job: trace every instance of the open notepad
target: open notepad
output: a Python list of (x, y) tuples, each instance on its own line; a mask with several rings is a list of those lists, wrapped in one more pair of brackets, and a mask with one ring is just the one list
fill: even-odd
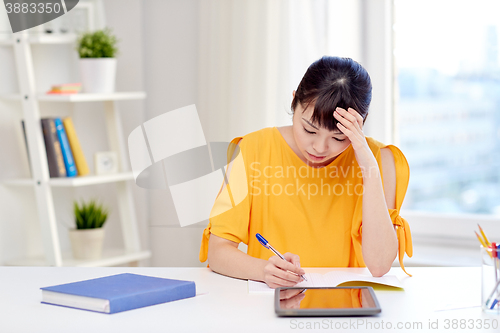
[[(315, 273), (306, 273), (305, 276), (308, 281), (303, 281), (294, 286), (297, 287), (335, 287), (343, 284), (356, 285), (369, 285), (370, 283), (394, 287), (403, 289), (403, 285), (397, 277), (393, 275), (387, 275), (380, 277), (374, 277), (370, 275), (352, 273), (341, 271), (332, 271), (325, 274)], [(249, 293), (274, 292), (274, 289), (270, 288), (263, 282), (248, 280)]]

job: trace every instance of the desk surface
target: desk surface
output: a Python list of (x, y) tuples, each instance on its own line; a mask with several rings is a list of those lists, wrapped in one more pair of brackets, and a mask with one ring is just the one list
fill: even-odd
[[(203, 332), (282, 332), (311, 331), (315, 328), (321, 331), (383, 332), (391, 329), (395, 331), (422, 331), (498, 332), (500, 328), (500, 316), (485, 315), (479, 306), (481, 275), (479, 267), (407, 268), (413, 277), (405, 277), (400, 268), (393, 268), (389, 274), (394, 274), (401, 278), (405, 287), (404, 291), (377, 289), (375, 291), (382, 308), (382, 313), (375, 317), (343, 318), (279, 318), (274, 314), (273, 294), (248, 294), (247, 281), (227, 277), (214, 273), (208, 268), (112, 267), (97, 268), (48, 267), (0, 267), (0, 332)], [(195, 281), (198, 292), (209, 292), (194, 298), (142, 308), (110, 315), (44, 304), (40, 304), (42, 287), (111, 275), (124, 272)], [(305, 268), (307, 272), (325, 273), (334, 269)], [(465, 308), (440, 311), (435, 310), (447, 308), (447, 304)], [(336, 269), (366, 272), (364, 268)], [(487, 329), (483, 327), (494, 324), (498, 325)]]

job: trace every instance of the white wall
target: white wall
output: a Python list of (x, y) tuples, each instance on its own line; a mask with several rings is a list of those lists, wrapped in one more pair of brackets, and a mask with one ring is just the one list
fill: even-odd
[[(140, 0), (103, 0), (107, 26), (112, 28), (120, 41), (120, 52), (118, 59), (116, 91), (146, 91), (149, 99), (149, 92), (146, 87), (145, 72), (147, 61), (144, 50), (144, 17), (143, 13), (144, 1)], [(129, 101), (119, 102), (118, 105), (121, 116), (124, 136), (128, 138), (129, 133), (147, 119), (146, 112), (147, 98), (146, 101)], [(149, 218), (148, 198), (149, 194), (147, 190), (134, 186), (134, 196), (142, 249), (150, 249)], [(139, 264), (150, 266), (151, 260), (144, 260)]]
[[(178, 1), (174, 0), (149, 0), (143, 2), (143, 19), (144, 25), (143, 40), (145, 59), (145, 83), (148, 95), (146, 103), (146, 118), (149, 119), (169, 111), (192, 104), (197, 104), (198, 68), (198, 41), (199, 31), (198, 20), (199, 0)], [(149, 190), (149, 204), (148, 208), (150, 212), (149, 226), (151, 242), (151, 249), (153, 251), (152, 266), (203, 266), (198, 259), (198, 255), (203, 227), (197, 226), (180, 227), (169, 190)]]

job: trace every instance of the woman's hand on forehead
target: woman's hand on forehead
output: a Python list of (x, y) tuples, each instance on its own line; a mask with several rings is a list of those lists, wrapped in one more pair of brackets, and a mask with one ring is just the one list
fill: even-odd
[(357, 161), (360, 166), (369, 167), (376, 161), (374, 156), (369, 147), (364, 134), (362, 130), (363, 126), (363, 119), (361, 115), (352, 108), (348, 108), (348, 110), (338, 107), (334, 112), (334, 117), (339, 122), (337, 126), (341, 132), (347, 136), (353, 147)]

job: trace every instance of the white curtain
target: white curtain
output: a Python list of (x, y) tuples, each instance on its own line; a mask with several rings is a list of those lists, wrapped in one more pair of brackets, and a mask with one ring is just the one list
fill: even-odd
[(289, 60), (287, 55), (288, 41), (286, 34), (289, 7), (286, 1), (245, 0), (207, 0), (200, 3), (199, 103), (198, 109), (207, 137), (211, 141), (226, 141), (264, 127), (285, 124), (289, 118), (286, 113), (286, 92), (288, 77), (287, 69)]
[(310, 64), (324, 55), (348, 56), (360, 59), (360, 13), (358, 0), (218, 0), (205, 0), (200, 2), (200, 38), (198, 104), (198, 109), (207, 137), (211, 141), (225, 141), (265, 127), (291, 125), (290, 107), (292, 92), (298, 85), (301, 78)]

